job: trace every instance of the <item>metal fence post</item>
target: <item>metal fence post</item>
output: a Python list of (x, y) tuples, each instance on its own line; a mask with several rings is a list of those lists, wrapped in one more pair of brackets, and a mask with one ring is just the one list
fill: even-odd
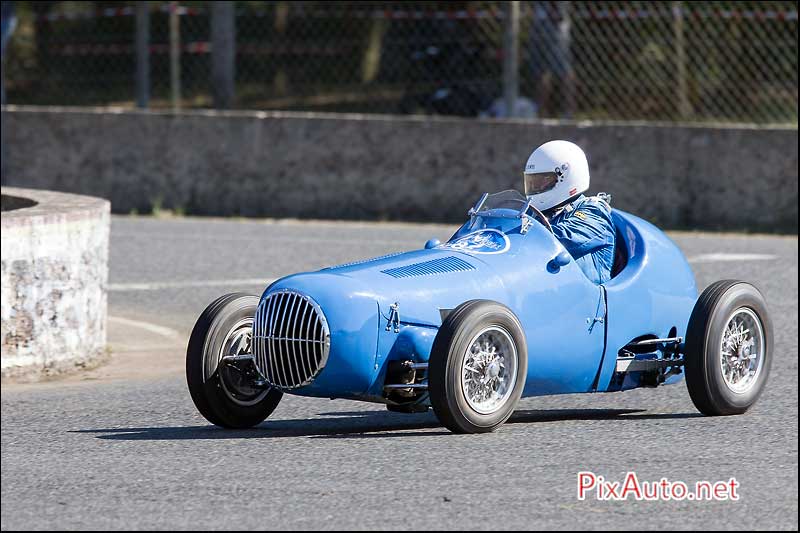
[(140, 108), (147, 108), (149, 104), (150, 88), (149, 42), (149, 27), (150, 23), (148, 2), (139, 0), (136, 4), (136, 35), (135, 39), (136, 57), (136, 105)]
[(677, 68), (678, 111), (681, 119), (688, 119), (692, 112), (688, 96), (685, 43), (683, 10), (681, 1), (674, 1), (672, 4), (673, 20), (673, 30), (675, 42), (675, 49)]
[(516, 113), (516, 104), (519, 88), (519, 28), (520, 10), (519, 1), (514, 0), (506, 3), (504, 22), (503, 89), (506, 116), (513, 117)]
[[(274, 14), (274, 18), (272, 30), (281, 43), (288, 37), (287, 32), (289, 25), (290, 2), (275, 2)], [(277, 61), (276, 69), (272, 83), (274, 93), (281, 96), (286, 95), (289, 91), (289, 79), (286, 70), (284, 61)]]
[(235, 14), (234, 1), (217, 1), (211, 3), (211, 48), (212, 70), (212, 85), (213, 103), (215, 108), (229, 108), (233, 105), (235, 94), (235, 71), (236, 51)]
[(572, 36), (572, 22), (571, 17), (572, 1), (563, 1), (558, 3), (560, 17), (559, 30), (559, 46), (563, 55), (565, 63), (564, 68), (563, 89), (564, 93), (563, 116), (569, 119), (573, 118), (575, 109), (575, 77), (572, 62), (571, 42)]
[(181, 56), (180, 22), (178, 12), (179, 6), (177, 1), (171, 1), (169, 7), (169, 22), (170, 78), (170, 93), (171, 106), (173, 110), (179, 109), (181, 104), (181, 73), (180, 68)]

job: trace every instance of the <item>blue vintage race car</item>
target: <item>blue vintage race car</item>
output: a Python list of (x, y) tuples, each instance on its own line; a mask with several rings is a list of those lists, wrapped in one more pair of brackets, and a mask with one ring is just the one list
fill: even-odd
[(212, 424), (237, 429), (257, 425), (272, 413), (284, 393), (325, 398), (344, 398), (384, 403), (392, 411), (419, 412), (432, 407), (440, 422), (455, 432), (491, 432), (508, 419), (521, 397), (569, 393), (610, 392), (677, 382), (685, 374), (689, 393), (698, 410), (709, 415), (739, 414), (750, 408), (762, 391), (770, 368), (773, 344), (772, 328), (761, 293), (745, 281), (715, 282), (698, 297), (693, 273), (678, 247), (656, 227), (633, 215), (613, 210), (618, 240), (612, 279), (603, 285), (592, 284), (554, 236), (546, 218), (518, 191), (484, 194), (469, 212), (469, 218), (446, 243), (431, 240), (421, 249), (288, 276), (271, 284), (260, 297), (242, 294), (224, 295), (205, 309), (194, 327), (187, 350), (187, 382), (196, 407)]

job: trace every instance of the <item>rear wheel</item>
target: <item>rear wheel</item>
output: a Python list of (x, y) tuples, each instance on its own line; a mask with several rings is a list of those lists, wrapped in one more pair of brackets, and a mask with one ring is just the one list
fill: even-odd
[(772, 325), (769, 319), (763, 295), (752, 285), (742, 281), (727, 280), (714, 283), (702, 293), (695, 306), (688, 326), (685, 350), (685, 361), (687, 387), (693, 402), (699, 411), (708, 415), (729, 415), (743, 413), (754, 404), (762, 392), (767, 380), (772, 358), (773, 342)]
[(282, 396), (279, 390), (254, 386), (253, 376), (241, 367), (221, 363), (222, 357), (250, 354), (253, 317), (259, 300), (257, 296), (235, 293), (221, 297), (207, 307), (196, 322), (188, 344), (186, 362), (187, 384), (194, 403), (201, 414), (211, 423), (225, 428), (249, 428), (265, 420), (276, 408)]
[(484, 300), (473, 300), (465, 303), (453, 310), (442, 325), (434, 341), (429, 362), (429, 392), (432, 406), (440, 422), (455, 433), (477, 433), (494, 431), (510, 417), (521, 395), (527, 373), (527, 350), (524, 333), (516, 316), (506, 307), (498, 303)]

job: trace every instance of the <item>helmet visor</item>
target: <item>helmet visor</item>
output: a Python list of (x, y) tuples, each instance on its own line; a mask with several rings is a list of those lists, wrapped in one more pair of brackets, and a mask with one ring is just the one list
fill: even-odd
[(559, 176), (554, 172), (547, 172), (543, 173), (537, 173), (533, 174), (525, 173), (524, 178), (525, 194), (529, 196), (542, 193), (553, 189), (558, 182)]

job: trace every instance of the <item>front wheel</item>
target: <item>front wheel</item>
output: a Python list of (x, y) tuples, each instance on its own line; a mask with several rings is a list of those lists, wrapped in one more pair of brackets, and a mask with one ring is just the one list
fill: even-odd
[(527, 374), (527, 350), (524, 333), (518, 319), (507, 307), (495, 302), (483, 300), (472, 300), (460, 305), (449, 314), (442, 325), (434, 341), (429, 362), (429, 393), (434, 412), (441, 423), (455, 433), (478, 433), (494, 431), (510, 417), (520, 398)]
[(697, 302), (690, 318), (685, 345), (685, 363), (687, 387), (693, 402), (700, 412), (711, 416), (742, 414), (754, 404), (764, 389), (772, 361), (773, 341), (772, 325), (767, 312), (765, 298), (754, 286), (742, 281), (725, 280), (714, 283), (703, 292)]
[(249, 428), (262, 422), (275, 410), (283, 394), (278, 390), (254, 385), (252, 376), (235, 366), (220, 363), (223, 357), (251, 354), (251, 344), (253, 317), (259, 300), (257, 296), (235, 293), (220, 297), (207, 307), (196, 322), (189, 340), (186, 359), (187, 384), (193, 401), (200, 413), (211, 423), (226, 428)]

